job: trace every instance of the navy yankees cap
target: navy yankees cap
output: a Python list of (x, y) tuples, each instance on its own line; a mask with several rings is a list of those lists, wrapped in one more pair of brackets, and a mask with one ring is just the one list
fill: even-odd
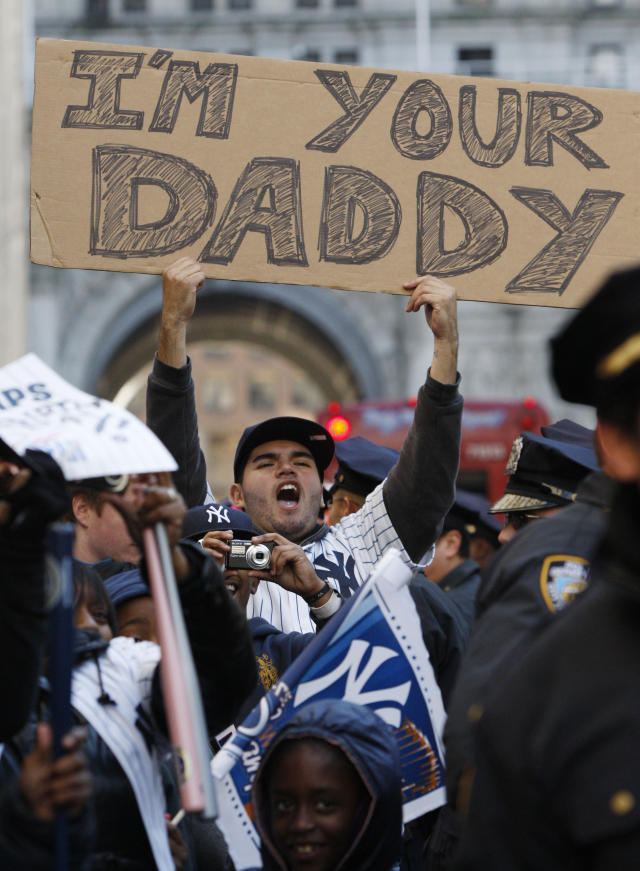
[(567, 325), (551, 341), (552, 373), (561, 396), (567, 401), (590, 405), (600, 409), (618, 399), (635, 401), (640, 383), (640, 267), (613, 274)]
[(490, 513), (527, 511), (569, 504), (574, 501), (578, 485), (589, 472), (600, 468), (593, 448), (585, 445), (581, 438), (578, 444), (524, 432), (514, 441), (504, 474), (510, 474), (503, 496), (491, 506)]
[(376, 486), (384, 480), (399, 458), (399, 452), (391, 448), (378, 445), (363, 437), (355, 437), (336, 443), (335, 454), (338, 461), (338, 468), (334, 479), (334, 483), (329, 492), (330, 497), (339, 488), (364, 497), (374, 490)]
[(200, 506), (189, 509), (186, 514), (183, 526), (183, 537), (198, 541), (208, 532), (213, 531), (225, 531), (230, 530), (247, 533), (249, 537), (256, 533), (248, 514), (233, 508), (217, 503), (212, 503)]
[(315, 421), (294, 417), (278, 417), (269, 419), (245, 429), (238, 443), (234, 461), (234, 481), (239, 483), (249, 456), (253, 449), (264, 443), (277, 440), (286, 440), (301, 444), (307, 448), (313, 456), (321, 479), (334, 454), (334, 442), (328, 431)]

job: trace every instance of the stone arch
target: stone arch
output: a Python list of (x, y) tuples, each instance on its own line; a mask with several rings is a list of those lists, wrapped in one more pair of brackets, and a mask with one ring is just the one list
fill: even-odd
[[(323, 289), (297, 286), (216, 281), (205, 287), (199, 296), (198, 307), (189, 328), (189, 340), (242, 340), (269, 348), (303, 368), (313, 377), (327, 398), (344, 401), (384, 395), (384, 377), (378, 360), (369, 348), (366, 336), (355, 318), (337, 296)], [(86, 375), (87, 390), (111, 399), (132, 373), (151, 361), (156, 346), (161, 300), (156, 278), (151, 286), (126, 304), (104, 329), (100, 345), (95, 350)]]

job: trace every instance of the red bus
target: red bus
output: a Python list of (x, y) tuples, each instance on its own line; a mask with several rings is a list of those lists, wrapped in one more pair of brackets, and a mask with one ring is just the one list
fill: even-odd
[[(520, 402), (466, 401), (463, 411), (460, 468), (458, 483), (461, 488), (484, 494), (492, 503), (502, 495), (506, 482), (504, 471), (514, 438), (522, 431), (539, 432), (541, 426), (550, 422), (547, 412), (533, 397), (526, 397)], [(365, 400), (348, 404), (331, 403), (317, 415), (317, 420), (328, 429), (336, 441), (355, 436), (362, 436), (378, 444), (400, 449), (412, 420), (416, 401), (413, 397), (407, 400)], [(333, 464), (327, 471), (327, 478), (336, 472)]]

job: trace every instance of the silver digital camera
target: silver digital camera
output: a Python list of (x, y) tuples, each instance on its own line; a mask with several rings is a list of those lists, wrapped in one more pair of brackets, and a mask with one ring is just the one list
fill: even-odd
[(231, 546), (229, 551), (225, 553), (225, 568), (263, 571), (269, 569), (271, 565), (271, 553), (274, 546), (274, 542), (270, 542), (254, 544), (250, 541), (239, 539), (233, 539), (227, 543)]

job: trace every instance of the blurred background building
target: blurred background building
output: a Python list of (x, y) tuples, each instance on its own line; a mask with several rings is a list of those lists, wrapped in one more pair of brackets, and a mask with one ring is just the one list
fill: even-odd
[[(29, 98), (23, 99), (22, 73), (33, 66), (33, 35), (263, 56), (386, 68), (631, 89), (640, 88), (640, 0), (393, 0), (169, 0), (3, 0), (0, 13), (3, 78), (3, 121), (0, 178), (3, 207), (0, 219), (3, 311), (0, 352), (4, 363), (28, 347), (78, 387), (113, 398), (140, 412), (156, 337), (161, 298), (158, 276), (65, 270), (26, 265), (27, 149)], [(203, 439), (211, 462), (225, 473), (212, 476), (223, 485), (239, 429), (255, 419), (281, 413), (312, 415), (319, 406), (361, 398), (409, 396), (422, 382), (431, 347), (422, 319), (405, 315), (402, 297), (308, 288), (298, 292), (287, 286), (209, 281), (190, 331)], [(568, 412), (554, 394), (546, 370), (546, 342), (568, 315), (564, 310), (463, 302), (461, 306), (461, 368), (465, 397), (476, 399), (520, 399), (532, 393), (555, 418)], [(26, 339), (22, 313), (28, 299), (29, 327)]]

